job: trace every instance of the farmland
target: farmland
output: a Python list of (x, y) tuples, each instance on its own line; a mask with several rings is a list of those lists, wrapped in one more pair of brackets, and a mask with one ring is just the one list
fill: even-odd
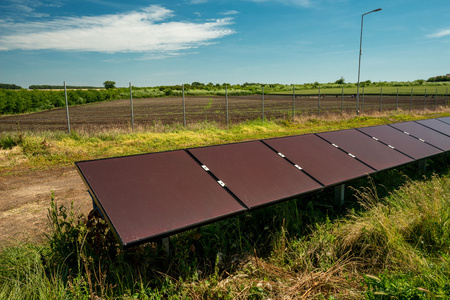
[[(294, 116), (300, 116), (317, 115), (329, 113), (356, 113), (356, 97), (351, 93), (331, 93), (335, 90), (328, 90), (319, 95), (285, 94), (277, 94), (234, 96), (186, 96), (184, 102), (182, 97), (166, 97), (133, 99), (133, 107), (134, 125), (139, 126), (152, 126), (156, 124), (177, 124), (207, 122), (215, 122), (222, 125), (239, 123), (243, 121), (258, 119), (290, 119)], [(111, 101), (72, 106), (69, 107), (69, 116), (71, 128), (75, 130), (94, 130), (120, 127), (125, 128), (130, 128), (132, 123), (130, 99), (124, 99)], [(391, 94), (361, 94), (358, 110), (362, 113), (380, 112), (400, 109), (404, 111), (419, 110), (433, 110), (447, 105), (448, 97), (445, 93), (426, 95), (424, 93), (403, 95)], [(28, 114), (0, 116), (0, 131), (30, 130), (34, 131), (49, 130), (67, 130), (67, 122), (66, 111), (63, 107), (50, 110)]]

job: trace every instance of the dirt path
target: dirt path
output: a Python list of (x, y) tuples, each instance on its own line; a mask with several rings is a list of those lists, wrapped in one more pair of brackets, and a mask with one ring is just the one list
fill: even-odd
[(67, 168), (53, 170), (32, 172), (20, 175), (16, 175), (6, 176), (0, 175), (0, 245), (7, 245), (16, 242), (34, 242), (44, 239), (43, 233), (48, 230), (47, 214), (51, 198), (51, 191), (54, 191), (55, 199), (59, 205), (63, 204), (69, 209), (73, 200), (75, 211), (87, 214), (92, 208), (91, 198), (87, 192), (84, 184), (74, 167), (65, 167)]

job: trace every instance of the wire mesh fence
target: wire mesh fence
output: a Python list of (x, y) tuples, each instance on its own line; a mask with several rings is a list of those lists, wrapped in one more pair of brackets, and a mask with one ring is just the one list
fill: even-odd
[[(82, 129), (97, 130), (103, 128), (113, 128), (122, 127), (131, 128), (135, 126), (151, 126), (157, 124), (179, 124), (186, 125), (190, 123), (209, 122), (214, 122), (227, 125), (244, 121), (258, 119), (290, 119), (300, 115), (319, 115), (327, 113), (339, 113), (356, 114), (357, 108), (357, 97), (353, 94), (349, 95), (344, 93), (326, 94), (320, 92), (316, 94), (264, 94), (262, 89), (261, 94), (242, 96), (193, 96), (135, 99), (127, 99), (81, 105), (22, 115), (0, 116), (0, 132), (28, 130), (34, 131), (47, 130), (59, 130), (66, 131)], [(422, 110), (434, 110), (448, 105), (448, 94), (440, 95), (432, 91), (415, 93), (413, 88), (409, 94), (402, 93), (386, 94), (380, 89), (380, 94), (365, 94), (363, 89), (359, 99), (358, 107), (360, 113), (370, 113), (376, 111), (401, 110), (405, 111)]]

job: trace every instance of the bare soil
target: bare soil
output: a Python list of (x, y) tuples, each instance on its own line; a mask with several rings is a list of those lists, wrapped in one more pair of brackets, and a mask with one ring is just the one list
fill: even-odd
[(48, 232), (48, 226), (47, 215), (50, 204), (52, 190), (58, 205), (64, 204), (69, 209), (73, 200), (75, 212), (79, 213), (88, 214), (92, 207), (92, 201), (81, 178), (74, 167), (67, 167), (62, 169), (30, 172), (18, 175), (9, 175), (0, 177), (0, 246), (11, 245), (18, 242), (37, 242), (42, 241), (45, 237), (44, 233)]
[[(133, 99), (133, 112), (135, 125), (148, 126), (159, 124), (172, 124), (195, 123), (206, 121), (227, 124), (227, 110), (229, 123), (237, 123), (247, 120), (262, 118), (291, 118), (294, 108), (296, 114), (319, 114), (327, 112), (356, 112), (356, 98), (352, 95), (337, 95), (303, 96), (297, 95), (294, 103), (292, 95), (264, 95), (264, 102), (261, 95), (253, 95), (249, 96), (228, 96), (228, 110), (226, 98), (221, 96), (186, 97), (184, 103), (182, 97), (174, 97), (139, 99)], [(69, 117), (71, 129), (78, 130), (98, 131), (104, 129), (123, 127), (131, 127), (132, 121), (130, 99), (105, 102), (69, 107)], [(68, 127), (65, 107), (48, 111), (19, 115), (0, 116), (0, 132), (28, 130), (38, 131), (43, 130), (56, 130), (67, 131)], [(415, 109), (432, 109), (436, 107), (445, 105), (445, 97), (402, 96), (382, 95), (366, 95), (361, 97), (359, 105), (359, 111), (364, 112), (394, 110), (400, 108), (404, 110)]]

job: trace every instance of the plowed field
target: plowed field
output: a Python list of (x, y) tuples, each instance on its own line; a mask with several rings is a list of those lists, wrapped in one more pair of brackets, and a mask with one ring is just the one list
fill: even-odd
[[(352, 96), (331, 95), (311, 96), (296, 96), (294, 100), (292, 95), (264, 95), (264, 102), (262, 95), (254, 95), (250, 96), (238, 96), (228, 97), (228, 110), (226, 98), (221, 96), (207, 97), (186, 97), (184, 103), (181, 97), (152, 98), (148, 99), (133, 99), (134, 125), (141, 125), (185, 123), (195, 123), (205, 121), (211, 121), (226, 124), (228, 114), (228, 122), (233, 123), (264, 117), (268, 119), (279, 118), (291, 118), (294, 108), (296, 114), (319, 114), (327, 112), (356, 112), (356, 98)], [(130, 99), (69, 107), (69, 117), (71, 129), (95, 130), (114, 127), (130, 127), (132, 123)], [(67, 130), (67, 120), (65, 107), (48, 111), (21, 115), (5, 116), (0, 116), (0, 132), (22, 130)], [(409, 96), (365, 95), (360, 98), (359, 109), (363, 112), (378, 110), (394, 110), (398, 107), (404, 110), (415, 109), (431, 109), (445, 105), (445, 96), (439, 97)]]

